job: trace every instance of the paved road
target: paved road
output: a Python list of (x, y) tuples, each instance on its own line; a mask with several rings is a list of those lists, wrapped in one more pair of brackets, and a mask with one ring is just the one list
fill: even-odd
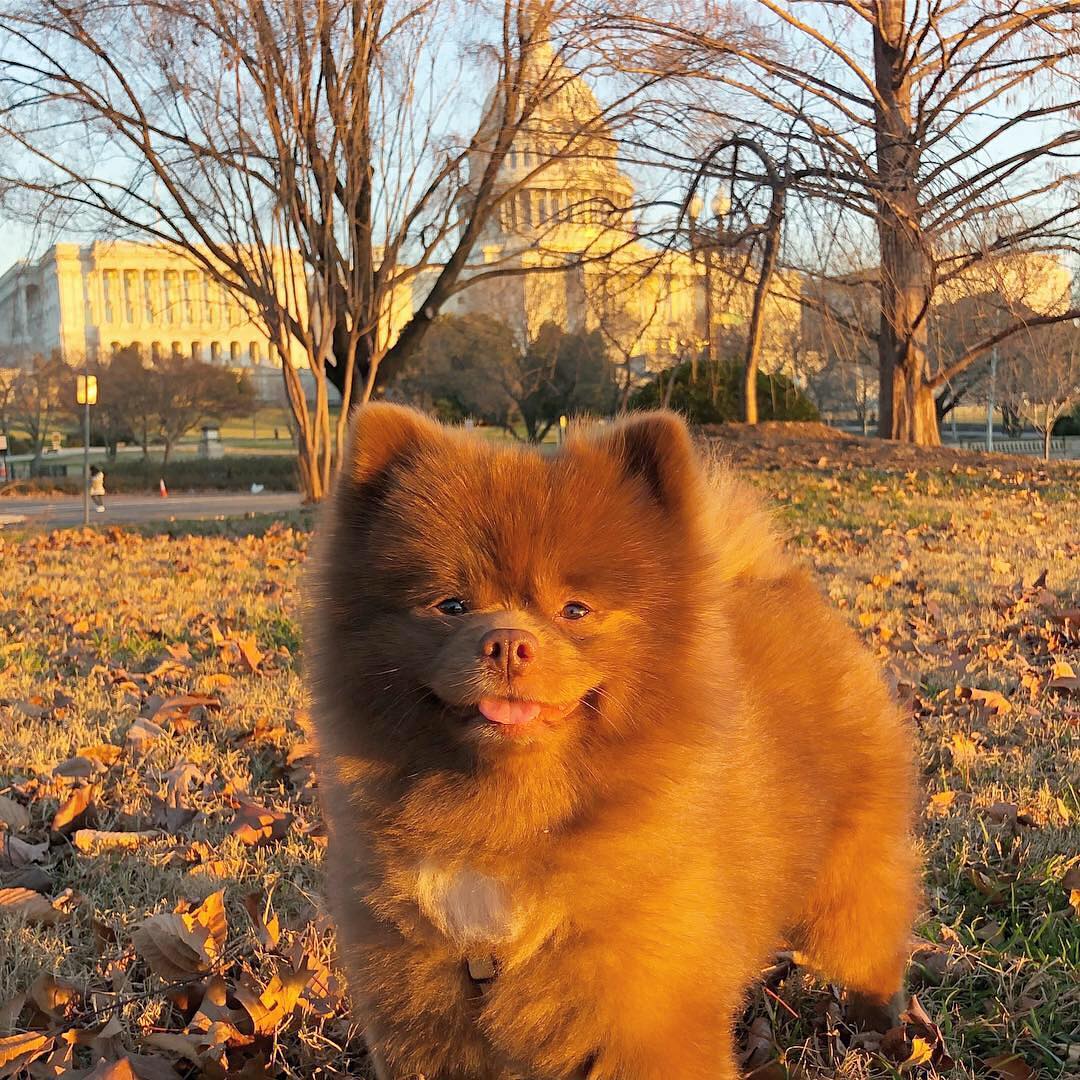
[[(199, 520), (240, 516), (250, 513), (277, 513), (300, 508), (300, 496), (295, 493), (264, 493), (258, 495), (230, 494), (171, 495), (166, 498), (129, 495), (106, 496), (106, 512), (96, 513), (91, 505), (91, 524), (154, 522), (176, 520)], [(77, 496), (47, 499), (14, 497), (0, 499), (0, 529), (6, 525), (27, 524), (55, 527), (81, 526), (83, 518), (82, 498)]]

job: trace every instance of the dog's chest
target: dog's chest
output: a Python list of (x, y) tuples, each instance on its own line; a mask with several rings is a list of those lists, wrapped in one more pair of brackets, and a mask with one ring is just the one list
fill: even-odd
[(514, 902), (511, 892), (505, 883), (472, 867), (444, 868), (428, 863), (418, 870), (416, 882), (416, 898), (421, 911), (437, 929), (456, 944), (465, 945), (504, 942), (514, 938), (518, 928)]

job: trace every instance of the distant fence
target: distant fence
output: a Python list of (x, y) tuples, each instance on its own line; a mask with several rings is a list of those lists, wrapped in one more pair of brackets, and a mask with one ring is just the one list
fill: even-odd
[[(1019, 454), (1041, 456), (1045, 450), (1042, 438), (1021, 437), (1017, 438), (1004, 437), (995, 434), (993, 441), (993, 451), (997, 453)], [(1050, 444), (1051, 457), (1071, 459), (1080, 459), (1080, 436), (1052, 437)], [(951, 444), (965, 450), (976, 451), (986, 451), (986, 440), (984, 436), (980, 438), (965, 438)]]

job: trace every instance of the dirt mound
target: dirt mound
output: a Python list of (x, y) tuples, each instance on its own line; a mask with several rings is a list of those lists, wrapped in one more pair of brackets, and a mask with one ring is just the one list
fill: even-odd
[(908, 472), (914, 469), (962, 470), (972, 472), (996, 470), (1001, 473), (1061, 473), (1080, 475), (1080, 461), (1054, 461), (1047, 463), (1036, 457), (1024, 455), (996, 454), (945, 447), (922, 447), (875, 438), (852, 435), (819, 422), (768, 421), (755, 426), (738, 423), (703, 425), (694, 429), (696, 435), (736, 462), (767, 470), (790, 466), (870, 468), (885, 472)]

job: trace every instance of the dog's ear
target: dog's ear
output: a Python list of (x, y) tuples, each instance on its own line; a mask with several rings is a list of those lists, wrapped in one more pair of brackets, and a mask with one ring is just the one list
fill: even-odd
[(431, 445), (442, 436), (440, 426), (418, 411), (404, 406), (378, 402), (361, 405), (352, 418), (344, 472), (352, 486), (357, 489), (364, 489), (376, 484), (396, 461), (409, 457), (424, 447)]
[(686, 424), (677, 414), (669, 411), (654, 411), (630, 416), (609, 427), (595, 430), (583, 439), (586, 443), (616, 461), (623, 474), (643, 482), (654, 501), (667, 511), (679, 515), (692, 513), (700, 506), (703, 471)]

